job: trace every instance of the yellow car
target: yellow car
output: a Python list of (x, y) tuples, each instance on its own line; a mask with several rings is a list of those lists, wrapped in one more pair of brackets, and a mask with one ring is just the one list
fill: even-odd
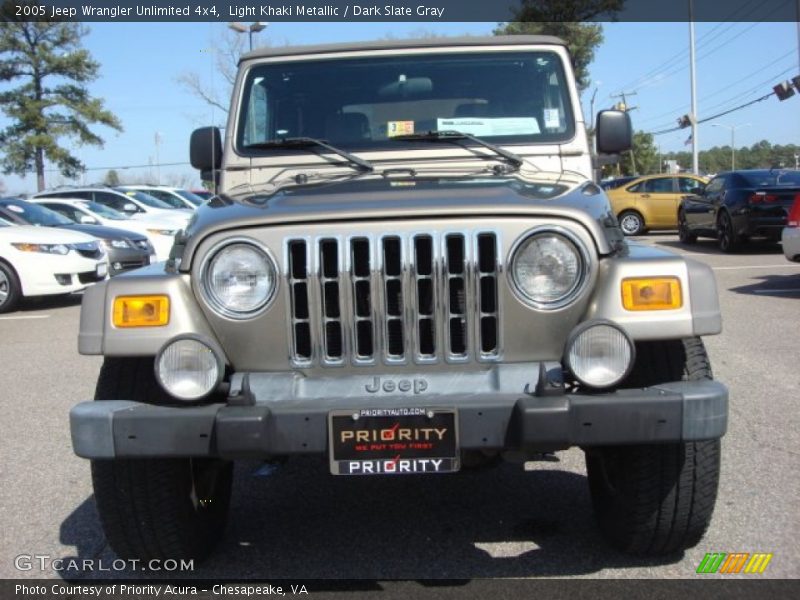
[(682, 197), (690, 195), (694, 188), (704, 186), (707, 180), (699, 176), (686, 174), (659, 174), (640, 177), (618, 188), (607, 191), (612, 209), (617, 216), (624, 235), (637, 235), (649, 230), (677, 229), (677, 210)]

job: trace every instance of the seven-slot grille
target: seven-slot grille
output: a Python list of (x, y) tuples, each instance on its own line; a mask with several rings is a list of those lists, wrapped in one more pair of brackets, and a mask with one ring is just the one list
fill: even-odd
[(498, 359), (501, 348), (498, 298), (499, 242), (496, 232), (450, 232), (442, 234), (434, 233), (336, 236), (288, 239), (285, 246), (290, 316), (291, 360), (297, 366), (359, 364), (366, 365), (472, 361)]

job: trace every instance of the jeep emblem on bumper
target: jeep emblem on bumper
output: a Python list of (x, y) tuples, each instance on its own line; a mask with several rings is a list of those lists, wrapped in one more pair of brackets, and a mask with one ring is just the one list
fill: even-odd
[(382, 390), (386, 392), (395, 392), (393, 391), (408, 392), (413, 391), (414, 394), (419, 394), (427, 390), (428, 384), (426, 380), (421, 378), (416, 378), (412, 380), (408, 379), (401, 379), (398, 381), (388, 379), (381, 382), (380, 377), (375, 376), (370, 384), (365, 385), (366, 391), (370, 393), (376, 393)]

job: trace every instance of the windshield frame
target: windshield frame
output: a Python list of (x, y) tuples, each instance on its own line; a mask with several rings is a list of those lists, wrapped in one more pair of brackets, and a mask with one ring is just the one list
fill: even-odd
[[(498, 146), (541, 146), (566, 145), (574, 141), (579, 135), (579, 121), (583, 121), (580, 112), (576, 112), (574, 82), (570, 77), (571, 67), (565, 67), (564, 58), (555, 47), (488, 47), (466, 51), (456, 51), (443, 47), (423, 52), (386, 53), (380, 52), (363, 56), (348, 54), (319, 57), (309, 56), (289, 61), (281, 60), (255, 62), (244, 69), (237, 92), (237, 110), (228, 125), (233, 127), (230, 146), (236, 155), (243, 158), (253, 158), (280, 155), (297, 155), (296, 150), (279, 148), (246, 148), (244, 133), (248, 125), (247, 117), (248, 106), (256, 77), (270, 69), (297, 67), (306, 64), (317, 66), (330, 65), (341, 62), (358, 63), (368, 60), (375, 62), (389, 62), (394, 59), (409, 61), (429, 58), (432, 62), (438, 59), (472, 58), (487, 60), (496, 56), (500, 59), (530, 59), (539, 55), (547, 55), (555, 61), (554, 67), (559, 77), (566, 129), (563, 133), (549, 134), (542, 133), (495, 136), (479, 135), (474, 136)], [(328, 143), (349, 151), (370, 152), (395, 152), (399, 149), (390, 137), (375, 140), (351, 142), (329, 139)], [(431, 145), (424, 141), (408, 142), (408, 150), (430, 149)], [(473, 142), (467, 141), (464, 146), (476, 146)], [(278, 136), (265, 141), (281, 140)], [(313, 136), (307, 131), (302, 136)]]

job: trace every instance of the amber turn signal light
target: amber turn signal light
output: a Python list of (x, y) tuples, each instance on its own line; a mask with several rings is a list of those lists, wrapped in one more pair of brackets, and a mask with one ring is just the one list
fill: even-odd
[(113, 324), (117, 327), (154, 327), (166, 325), (169, 321), (169, 296), (119, 296), (114, 299), (113, 312)]
[(661, 277), (657, 278), (631, 278), (622, 280), (622, 298), (624, 308), (629, 311), (660, 310), (679, 309), (682, 305), (682, 297), (680, 279), (673, 277)]

